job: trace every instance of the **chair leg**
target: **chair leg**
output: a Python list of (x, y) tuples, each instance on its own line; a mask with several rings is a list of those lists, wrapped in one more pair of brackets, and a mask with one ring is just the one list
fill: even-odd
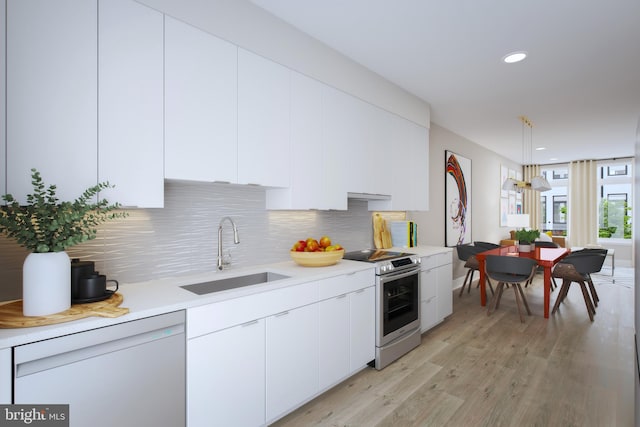
[(472, 270), (468, 268), (467, 273), (463, 282), (463, 285), (460, 292), (459, 297), (461, 297), (463, 293), (468, 280), (469, 276), (472, 272)]
[(471, 288), (473, 280), (473, 278), (475, 271), (476, 270), (472, 269), (470, 271), (471, 273), (469, 282), (468, 287), (468, 293), (470, 293)]
[(532, 314), (522, 288), (520, 284), (521, 283), (516, 284), (516, 285), (519, 291), (523, 301), (528, 314), (528, 315), (532, 316), (530, 315)]
[[(560, 301), (563, 302), (566, 297), (568, 293), (569, 288), (571, 281), (572, 280), (567, 279), (563, 279), (563, 288), (562, 286), (563, 291), (561, 293), (560, 297)], [(567, 284), (568, 285), (564, 286), (566, 282)]]
[(490, 280), (488, 276), (486, 274), (485, 278), (490, 290), (491, 290), (492, 295), (495, 295), (494, 289)]
[(588, 284), (591, 292), (591, 296), (594, 304), (597, 308), (598, 305), (599, 299), (599, 297), (596, 291), (593, 281), (592, 281), (590, 277), (588, 280)]
[(521, 323), (525, 322), (522, 311), (522, 304), (521, 302), (517, 284), (513, 283), (512, 286), (514, 290), (516, 302), (520, 317)]
[(563, 279), (563, 283), (556, 299), (556, 301), (552, 310), (552, 314), (556, 314), (555, 313), (558, 309), (561, 302), (562, 302), (563, 298), (566, 293), (571, 282)]
[(495, 306), (495, 309), (498, 309), (499, 307), (500, 302), (505, 288), (508, 287), (508, 283), (504, 282), (500, 282), (499, 285), (501, 284), (502, 286), (501, 285), (500, 289), (496, 289), (497, 298)]
[(499, 282), (497, 285), (493, 298), (491, 300), (488, 305), (487, 315), (490, 315), (496, 309), (499, 302), (504, 284), (503, 282)]
[(591, 299), (588, 293), (585, 283), (581, 281), (580, 284), (583, 295), (587, 309), (591, 322), (595, 319), (593, 317), (595, 313), (595, 310), (592, 304)]

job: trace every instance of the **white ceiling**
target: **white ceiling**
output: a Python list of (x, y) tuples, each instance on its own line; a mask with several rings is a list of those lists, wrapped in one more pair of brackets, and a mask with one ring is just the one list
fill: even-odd
[[(251, 0), (257, 5), (430, 103), (432, 122), (517, 162), (548, 164), (588, 158), (607, 158), (633, 156), (640, 110), (640, 0), (538, 0), (529, 2), (504, 0)], [(516, 50), (528, 51), (529, 57), (522, 62), (510, 65), (500, 62), (503, 55)], [(534, 124), (532, 136), (526, 129), (524, 139), (527, 145), (523, 151), (523, 129), (519, 118), (526, 115)], [(542, 151), (533, 151), (527, 146), (532, 139), (534, 147), (547, 147)]]

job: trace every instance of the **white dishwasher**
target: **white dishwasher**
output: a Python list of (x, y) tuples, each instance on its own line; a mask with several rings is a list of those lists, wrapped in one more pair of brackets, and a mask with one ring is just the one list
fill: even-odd
[(69, 416), (70, 426), (80, 427), (117, 426), (184, 426), (186, 422), (185, 402), (186, 396), (185, 374), (186, 352), (184, 310), (14, 347), (14, 381), (13, 404), (69, 404)]

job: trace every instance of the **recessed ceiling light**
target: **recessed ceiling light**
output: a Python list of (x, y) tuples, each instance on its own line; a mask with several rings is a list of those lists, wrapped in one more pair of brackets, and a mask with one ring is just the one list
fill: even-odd
[(546, 150), (546, 147), (536, 147), (535, 150), (537, 151), (541, 151)]
[(553, 161), (559, 160), (557, 158), (553, 157), (548, 160)]
[(523, 60), (527, 57), (527, 53), (524, 51), (518, 51), (516, 52), (512, 52), (504, 56), (502, 60), (506, 63), (514, 63), (519, 62)]

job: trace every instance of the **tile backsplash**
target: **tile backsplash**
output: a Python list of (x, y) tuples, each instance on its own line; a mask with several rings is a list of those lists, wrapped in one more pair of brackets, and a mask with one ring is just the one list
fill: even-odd
[[(165, 207), (161, 209), (131, 209), (127, 218), (101, 225), (97, 238), (68, 250), (70, 257), (95, 261), (97, 270), (111, 278), (130, 283), (164, 277), (216, 270), (218, 224), (224, 216), (232, 217), (238, 228), (240, 244), (234, 245), (231, 225), (226, 220), (223, 225), (223, 249), (231, 255), (231, 269), (288, 260), (290, 247), (298, 239), (327, 235), (350, 251), (373, 246), (371, 213), (365, 200), (349, 200), (348, 211), (269, 211), (265, 209), (265, 189), (261, 187), (175, 181), (166, 181), (165, 186)], [(0, 300), (21, 298), (21, 286), (22, 264), (27, 252), (12, 241), (0, 236), (0, 269), (2, 276), (0, 290)]]

